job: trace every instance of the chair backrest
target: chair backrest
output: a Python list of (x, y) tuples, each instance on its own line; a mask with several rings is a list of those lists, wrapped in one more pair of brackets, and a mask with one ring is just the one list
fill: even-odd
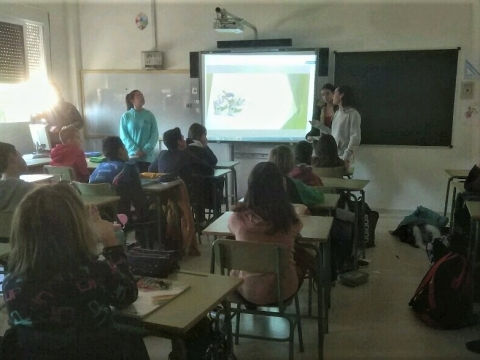
[(44, 165), (43, 169), (45, 174), (55, 175), (55, 180), (60, 181), (72, 181), (76, 180), (75, 177), (75, 173), (73, 168), (72, 167), (64, 166), (58, 166)]
[(96, 196), (105, 195), (117, 195), (114, 186), (108, 183), (101, 183), (91, 184), (83, 183), (75, 181), (72, 181), (72, 183), (79, 191), (82, 195), (91, 196), (98, 195)]
[(0, 238), (9, 238), (10, 236), (11, 225), (13, 216), (13, 212), (0, 212)]
[[(215, 262), (219, 266), (221, 274), (225, 276), (225, 270), (229, 271), (233, 269), (237, 270), (241, 270), (253, 273), (272, 273), (276, 274), (278, 299), (283, 299), (282, 282), (278, 280), (284, 278), (283, 274), (288, 265), (288, 248), (283, 244), (256, 242), (239, 241), (224, 239), (218, 239), (213, 243)], [(280, 308), (284, 309), (283, 301), (279, 301)]]
[(323, 177), (338, 178), (343, 178), (343, 177), (346, 173), (345, 167), (342, 164), (341, 166), (333, 167), (312, 167), (312, 172), (321, 178)]

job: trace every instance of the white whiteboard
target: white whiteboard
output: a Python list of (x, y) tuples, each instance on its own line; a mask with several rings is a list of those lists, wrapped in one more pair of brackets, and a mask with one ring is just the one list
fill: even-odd
[(153, 113), (157, 121), (160, 136), (167, 130), (178, 126), (186, 136), (189, 126), (195, 122), (201, 123), (201, 116), (199, 108), (191, 106), (189, 70), (156, 71), (128, 70), (123, 71), (93, 70), (83, 70), (82, 75), (82, 91), (83, 111), (85, 119), (86, 137), (103, 137), (109, 135), (119, 135), (120, 118), (126, 110), (125, 99), (126, 94), (133, 90), (139, 90), (145, 95), (145, 108)]

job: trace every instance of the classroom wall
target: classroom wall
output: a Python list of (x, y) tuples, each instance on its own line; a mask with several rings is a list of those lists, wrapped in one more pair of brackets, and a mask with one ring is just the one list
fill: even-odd
[[(167, 0), (157, 0), (157, 49), (164, 52), (164, 69), (185, 69), (189, 67), (189, 51), (216, 49), (216, 40), (253, 39), (253, 33), (248, 29), (241, 35), (220, 34), (213, 31), (214, 7), (220, 6), (256, 25), (261, 39), (276, 38), (292, 38), (294, 47), (329, 47), (331, 51), (430, 49), (461, 47), (458, 85), (463, 79), (463, 62), (466, 57), (475, 62), (480, 63), (478, 45), (474, 43), (480, 32), (478, 1), (433, 0), (426, 2), (400, 1), (339, 1), (311, 0), (307, 2), (276, 2), (261, 0), (245, 2), (232, 1), (217, 3), (206, 1), (172, 3)], [(142, 11), (151, 18), (151, 1), (104, 1), (100, 3), (80, 0), (78, 6), (73, 3), (55, 3), (35, 4), (50, 11), (52, 32), (52, 75), (69, 86), (68, 99), (77, 104), (79, 99), (80, 75), (74, 70), (80, 66), (84, 69), (141, 69), (140, 52), (153, 49), (152, 24), (142, 31), (135, 27), (135, 16)], [(355, 161), (355, 178), (370, 178), (371, 182), (367, 189), (367, 202), (375, 209), (413, 210), (420, 205), (442, 211), (447, 178), (444, 168), (469, 168), (477, 159), (480, 152), (478, 118), (466, 120), (463, 114), (471, 102), (459, 99), (459, 86), (457, 87), (452, 149), (432, 148), (361, 146)], [(243, 194), (250, 169), (270, 148), (261, 146), (239, 145), (234, 148), (242, 156), (239, 171), (239, 191)], [(213, 144), (214, 148), (224, 160), (228, 155), (228, 146)], [(333, 67), (328, 78), (319, 79), (319, 84), (333, 80)], [(480, 87), (477, 81), (476, 101), (479, 101)], [(86, 143), (98, 147), (98, 141)], [(78, 24), (78, 35), (72, 34)], [(330, 64), (334, 63), (331, 53)]]
[[(465, 56), (472, 52), (472, 34), (479, 29), (473, 29), (473, 3), (465, 1), (452, 3), (447, 1), (422, 3), (389, 1), (339, 2), (311, 1), (307, 3), (282, 3), (272, 4), (267, 1), (258, 1), (254, 4), (233, 2), (223, 3), (204, 2), (173, 4), (157, 0), (157, 38), (158, 50), (163, 51), (165, 68), (189, 68), (189, 51), (216, 49), (216, 40), (253, 39), (253, 33), (247, 29), (242, 35), (228, 35), (216, 33), (212, 30), (215, 6), (224, 6), (231, 12), (246, 19), (257, 26), (260, 38), (292, 38), (295, 47), (328, 47), (333, 51), (387, 50), (412, 49), (462, 48), (459, 69), (459, 82), (463, 77), (463, 63)], [(371, 179), (367, 191), (367, 201), (373, 208), (384, 209), (414, 210), (420, 204), (436, 210), (442, 210), (447, 177), (443, 169), (469, 167), (477, 160), (478, 146), (478, 126), (471, 121), (466, 121), (463, 116), (464, 108), (468, 103), (460, 100), (457, 92), (452, 149), (440, 148), (361, 146), (355, 161), (355, 177)], [(152, 28), (148, 27), (142, 31), (138, 30), (133, 23), (136, 14), (141, 11), (150, 15), (150, 2), (135, 3), (117, 3), (113, 12), (110, 4), (81, 3), (79, 8), (83, 65), (85, 69), (139, 69), (141, 64), (140, 51), (152, 49)], [(245, 180), (252, 166), (270, 151), (268, 147), (245, 145), (237, 145), (234, 150), (242, 156), (239, 171), (239, 186), (241, 195), (245, 189)], [(225, 159), (228, 153), (226, 145), (212, 145)], [(318, 81), (332, 80), (333, 68), (329, 77)], [(330, 62), (333, 67), (333, 55)]]

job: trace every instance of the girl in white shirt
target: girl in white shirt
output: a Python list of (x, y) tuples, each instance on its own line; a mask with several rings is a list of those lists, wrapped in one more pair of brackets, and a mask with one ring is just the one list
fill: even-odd
[(339, 109), (334, 115), (333, 119), (331, 132), (337, 143), (339, 157), (343, 159), (347, 168), (350, 164), (350, 162), (354, 153), (360, 144), (361, 138), (361, 117), (357, 110), (353, 108), (354, 97), (352, 88), (348, 86), (340, 86), (335, 89), (333, 96), (333, 104), (338, 105)]

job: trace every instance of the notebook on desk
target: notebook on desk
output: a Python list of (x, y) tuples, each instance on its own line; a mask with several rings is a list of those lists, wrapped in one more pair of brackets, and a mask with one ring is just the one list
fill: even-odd
[(138, 297), (136, 301), (128, 307), (117, 311), (125, 315), (140, 318), (144, 317), (165, 304), (187, 290), (191, 286), (187, 284), (168, 280), (145, 277), (141, 277), (137, 282), (138, 290)]

